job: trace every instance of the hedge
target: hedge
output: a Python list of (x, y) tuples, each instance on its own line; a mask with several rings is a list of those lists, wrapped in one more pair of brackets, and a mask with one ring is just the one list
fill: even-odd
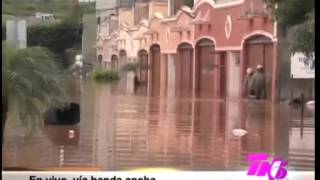
[(94, 69), (91, 73), (91, 75), (90, 75), (92, 79), (98, 82), (114, 82), (119, 80), (119, 76), (117, 72), (112, 70), (107, 70), (99, 68)]

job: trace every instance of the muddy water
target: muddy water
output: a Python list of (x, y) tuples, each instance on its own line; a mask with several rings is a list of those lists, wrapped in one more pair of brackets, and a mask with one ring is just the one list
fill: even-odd
[[(125, 170), (137, 167), (166, 167), (184, 170), (246, 170), (249, 164), (245, 157), (250, 153), (266, 152), (273, 156), (281, 157), (289, 161), (289, 169), (300, 170), (314, 170), (314, 113), (307, 111), (303, 121), (301, 121), (299, 108), (291, 108), (284, 104), (272, 104), (254, 101), (249, 102), (231, 101), (225, 101), (210, 99), (151, 97), (146, 95), (122, 89), (116, 85), (100, 85), (84, 81), (79, 83), (81, 95), (81, 120), (78, 125), (68, 126), (45, 125), (38, 134), (31, 139), (26, 139), (23, 134), (24, 128), (14, 123), (8, 124), (5, 139), (3, 162), (5, 167), (16, 167), (41, 168), (79, 166), (100, 167), (104, 170)], [(241, 137), (234, 136), (231, 131), (236, 128), (241, 128), (247, 130), (248, 134)]]

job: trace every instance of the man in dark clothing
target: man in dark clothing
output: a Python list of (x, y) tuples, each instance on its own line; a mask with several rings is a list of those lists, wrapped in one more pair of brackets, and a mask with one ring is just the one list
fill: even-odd
[(134, 90), (136, 93), (140, 84), (139, 77), (138, 79), (137, 73), (135, 73), (134, 80)]
[(257, 99), (266, 99), (266, 77), (264, 72), (264, 68), (260, 65), (259, 66), (258, 64), (257, 69), (252, 78), (253, 80), (254, 87), (255, 93)]

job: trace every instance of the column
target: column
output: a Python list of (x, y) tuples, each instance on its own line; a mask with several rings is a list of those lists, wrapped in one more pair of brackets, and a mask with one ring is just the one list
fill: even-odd
[(273, 56), (272, 60), (273, 58), (272, 71), (272, 87), (271, 94), (272, 92), (271, 98), (272, 102), (275, 102), (276, 101), (278, 97), (278, 96), (277, 92), (278, 93), (277, 89), (279, 88), (277, 85), (278, 70), (277, 57), (278, 49), (277, 51), (278, 45), (278, 44), (279, 43), (275, 42), (273, 44)]

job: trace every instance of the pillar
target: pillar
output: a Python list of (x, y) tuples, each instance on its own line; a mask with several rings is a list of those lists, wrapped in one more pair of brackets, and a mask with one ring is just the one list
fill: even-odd
[(272, 86), (271, 84), (272, 88), (271, 93), (272, 93), (271, 97), (271, 101), (273, 102), (277, 101), (278, 97), (278, 93), (277, 89), (279, 88), (277, 84), (278, 70), (277, 55), (278, 51), (277, 47), (278, 49), (278, 44), (279, 43), (275, 42), (273, 44), (273, 56), (272, 61), (273, 59), (272, 70)]

